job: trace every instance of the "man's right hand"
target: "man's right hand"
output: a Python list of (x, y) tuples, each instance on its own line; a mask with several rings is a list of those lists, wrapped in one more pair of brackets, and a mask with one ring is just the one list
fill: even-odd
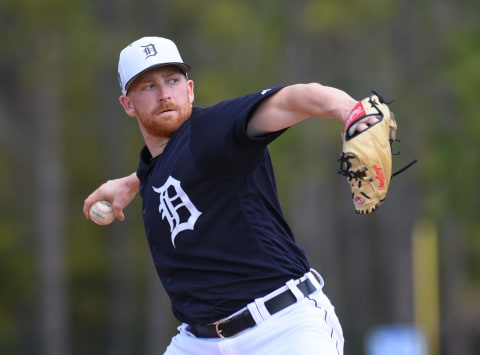
[(140, 182), (135, 173), (121, 178), (107, 181), (103, 184), (86, 198), (84, 202), (83, 212), (86, 218), (90, 220), (89, 210), (94, 203), (101, 200), (107, 200), (111, 202), (113, 209), (114, 217), (122, 221), (126, 218), (122, 210), (131, 203), (139, 189)]

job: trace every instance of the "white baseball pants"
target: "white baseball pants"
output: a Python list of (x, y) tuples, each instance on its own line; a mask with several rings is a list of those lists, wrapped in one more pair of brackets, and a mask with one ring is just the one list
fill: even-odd
[[(224, 339), (218, 338), (198, 338), (186, 330), (187, 325), (183, 324), (178, 327), (179, 332), (172, 340), (164, 355), (292, 355), (342, 355), (344, 340), (340, 324), (330, 301), (320, 288), (320, 290), (262, 321), (259, 325), (248, 329), (231, 338)], [(321, 287), (323, 282), (320, 277)]]

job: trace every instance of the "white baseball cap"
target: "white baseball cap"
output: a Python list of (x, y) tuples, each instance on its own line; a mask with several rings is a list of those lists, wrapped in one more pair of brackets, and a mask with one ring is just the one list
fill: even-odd
[(146, 71), (159, 66), (172, 65), (177, 66), (180, 70), (186, 74), (190, 71), (190, 66), (184, 63), (174, 42), (168, 39), (160, 37), (143, 37), (132, 43), (122, 50), (119, 57), (118, 70), (118, 76), (121, 92), (126, 95), (130, 85), (135, 78)]

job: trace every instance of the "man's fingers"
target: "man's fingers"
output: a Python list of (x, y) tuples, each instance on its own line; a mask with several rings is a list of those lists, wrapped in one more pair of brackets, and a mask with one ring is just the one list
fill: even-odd
[(125, 217), (124, 213), (123, 212), (123, 206), (119, 204), (114, 201), (113, 205), (112, 203), (114, 217), (121, 221), (124, 221)]
[(105, 183), (93, 192), (85, 199), (84, 203), (83, 212), (86, 218), (90, 220), (90, 215), (89, 211), (92, 205), (96, 202), (102, 200), (111, 200), (104, 191), (104, 187)]
[(380, 121), (380, 119), (376, 116), (372, 116), (360, 121), (361, 122), (357, 123), (356, 128), (355, 128), (357, 132), (361, 132), (372, 126)]
[(85, 198), (83, 209), (83, 212), (86, 218), (89, 219), (90, 219), (90, 215), (89, 211), (92, 205), (96, 202), (92, 196), (93, 194), (89, 195), (86, 200)]

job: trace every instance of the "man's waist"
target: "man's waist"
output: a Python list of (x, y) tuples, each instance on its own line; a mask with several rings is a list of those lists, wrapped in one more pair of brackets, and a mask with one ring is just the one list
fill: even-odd
[(248, 276), (236, 279), (231, 273), (207, 279), (201, 272), (197, 275), (191, 273), (187, 276), (177, 272), (170, 277), (161, 277), (165, 289), (170, 297), (174, 315), (182, 322), (192, 324), (208, 324), (227, 317), (233, 314), (256, 298), (261, 298), (282, 286), (290, 279), (296, 279), (303, 276), (294, 275), (303, 275), (305, 271), (296, 272), (289, 276), (282, 275), (274, 272), (264, 273)]
[(288, 281), (285, 285), (262, 297), (255, 300), (229, 316), (212, 323), (203, 325), (197, 324), (189, 324), (187, 329), (197, 337), (208, 338), (225, 338), (232, 337), (245, 330), (253, 327), (261, 323), (273, 315), (289, 307), (319, 290), (323, 287), (323, 281), (320, 275), (316, 271), (312, 270), (299, 279)]

